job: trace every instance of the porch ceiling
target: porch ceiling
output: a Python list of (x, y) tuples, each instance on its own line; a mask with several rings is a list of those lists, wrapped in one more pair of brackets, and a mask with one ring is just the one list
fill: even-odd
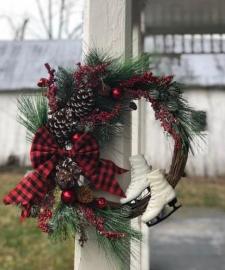
[(171, 34), (209, 34), (216, 33), (220, 34), (225, 33), (225, 18), (224, 14), (225, 10), (225, 0), (148, 0), (146, 4), (145, 11), (146, 31), (146, 35)]

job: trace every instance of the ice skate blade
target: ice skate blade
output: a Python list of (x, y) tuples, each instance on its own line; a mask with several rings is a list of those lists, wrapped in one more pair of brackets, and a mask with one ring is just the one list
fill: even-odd
[(180, 208), (181, 208), (182, 205), (181, 204), (177, 205), (176, 206), (177, 200), (176, 198), (169, 203), (167, 204), (171, 207), (173, 207), (173, 209), (167, 214), (161, 217), (159, 216), (161, 215), (158, 216), (154, 219), (150, 221), (146, 222), (146, 224), (148, 227), (152, 227), (160, 223), (165, 220), (169, 217)]
[[(146, 197), (150, 195), (150, 187), (148, 187), (144, 189), (136, 198), (131, 200), (132, 201), (125, 202), (127, 203), (122, 204), (123, 206), (127, 205), (133, 207), (131, 208), (135, 208), (138, 203)], [(147, 192), (142, 198), (141, 196), (146, 190)]]

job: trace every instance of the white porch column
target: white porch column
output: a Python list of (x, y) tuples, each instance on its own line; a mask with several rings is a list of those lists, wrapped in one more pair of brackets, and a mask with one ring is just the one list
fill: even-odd
[[(146, 154), (145, 147), (145, 134), (146, 126), (145, 122), (146, 110), (146, 103), (143, 99), (137, 102), (138, 107), (137, 111), (132, 112), (132, 155), (138, 154)], [(150, 249), (149, 228), (145, 224), (141, 223), (140, 218), (135, 218), (137, 219), (132, 220), (132, 226), (137, 229), (141, 231), (143, 236), (143, 240), (139, 247), (137, 244), (133, 244), (135, 249), (139, 252), (139, 260), (131, 258), (131, 270), (150, 270)], [(133, 56), (137, 56), (143, 52), (143, 40), (144, 24), (142, 10), (144, 6), (144, 0), (140, 0), (138, 1), (134, 1), (133, 6)]]
[[(113, 56), (117, 57), (122, 55), (124, 58), (132, 56), (132, 25), (131, 21), (132, 17), (132, 0), (86, 0), (84, 23), (84, 30), (83, 53), (87, 52), (90, 48), (96, 48), (108, 53)], [(116, 262), (109, 263), (105, 256), (104, 252), (98, 246), (95, 239), (94, 234), (90, 234), (88, 241), (82, 249), (79, 245), (77, 238), (75, 241), (75, 257), (74, 270), (89, 270), (93, 269), (100, 270), (116, 270), (117, 268)], [(107, 149), (106, 156), (117, 163), (119, 166), (123, 166), (124, 168), (128, 168), (128, 159), (131, 153), (130, 127), (124, 131), (124, 137), (112, 143)], [(126, 188), (129, 182), (129, 176), (121, 182), (122, 188)], [(112, 199), (112, 197), (104, 193), (105, 197)], [(126, 121), (130, 121), (129, 115)]]

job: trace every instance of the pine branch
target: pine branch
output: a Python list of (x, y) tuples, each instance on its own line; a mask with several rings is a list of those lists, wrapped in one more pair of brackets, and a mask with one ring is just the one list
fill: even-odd
[(85, 64), (94, 66), (102, 64), (104, 64), (108, 65), (107, 74), (105, 78), (104, 77), (104, 82), (112, 87), (117, 86), (119, 82), (125, 80), (129, 79), (133, 76), (136, 75), (140, 75), (144, 73), (142, 72), (148, 71), (150, 66), (150, 54), (145, 53), (140, 56), (135, 58), (131, 58), (124, 61), (122, 57), (118, 58), (113, 58), (107, 54), (99, 50), (95, 49), (93, 49), (86, 55), (85, 60)]
[(65, 240), (76, 235), (74, 234), (79, 231), (79, 218), (76, 211), (76, 208), (64, 204), (60, 202), (55, 210), (55, 211), (52, 218), (49, 223), (50, 229), (51, 227), (51, 232), (50, 237), (55, 240)]
[(143, 54), (137, 58), (133, 58), (123, 61), (119, 59), (112, 60), (111, 64), (108, 69), (108, 74), (104, 80), (105, 83), (113, 87), (118, 85), (119, 82), (127, 80), (136, 75), (142, 75), (144, 71), (149, 71), (150, 65), (150, 55), (148, 54)]
[(106, 53), (98, 49), (93, 49), (89, 51), (88, 54), (85, 55), (85, 59), (84, 64), (92, 66), (94, 66), (102, 64), (109, 64), (113, 62), (114, 61), (112, 57), (111, 57)]
[(56, 78), (57, 92), (57, 97), (59, 100), (62, 106), (65, 105), (72, 95), (75, 89), (75, 84), (74, 80), (73, 71), (70, 69), (66, 69), (62, 67), (59, 67), (55, 77)]
[(21, 96), (18, 100), (18, 111), (19, 109), (18, 121), (26, 128), (28, 132), (27, 136), (28, 140), (32, 140), (32, 135), (36, 133), (37, 129), (41, 127), (47, 123), (48, 117), (48, 110), (47, 99), (42, 95), (36, 95), (32, 96)]
[[(135, 250), (130, 250), (130, 242), (133, 241), (137, 242), (141, 241), (141, 233), (137, 231), (132, 228), (129, 221), (126, 217), (128, 215), (127, 211), (123, 208), (120, 209), (112, 209), (114, 210), (106, 209), (103, 210), (99, 209), (95, 210), (97, 214), (104, 218), (105, 222), (105, 229), (109, 231), (116, 231), (120, 232), (125, 233), (126, 237), (118, 239), (112, 239), (104, 237), (97, 233), (97, 240), (99, 245), (105, 252), (106, 256), (111, 262), (116, 260), (121, 270), (124, 269), (124, 266), (129, 264), (130, 255), (135, 257)], [(112, 260), (109, 259), (112, 258)]]

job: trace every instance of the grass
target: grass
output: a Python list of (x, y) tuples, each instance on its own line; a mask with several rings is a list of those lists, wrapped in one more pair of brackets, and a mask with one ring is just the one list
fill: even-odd
[[(0, 202), (0, 270), (73, 270), (73, 259), (74, 245), (73, 240), (57, 243), (51, 242), (45, 234), (40, 232), (36, 226), (36, 220), (28, 219), (24, 222), (20, 224), (19, 217), (20, 212), (18, 208), (11, 206), (5, 206)], [(205, 179), (190, 179), (184, 178), (177, 187), (178, 197), (184, 206), (194, 206), (217, 207), (225, 210), (225, 179), (215, 179), (207, 182)], [(25, 171), (23, 168), (19, 170), (10, 170), (0, 171), (0, 195), (1, 199), (11, 188), (13, 188), (23, 175)]]
[[(19, 220), (20, 211), (17, 207), (11, 206), (4, 206), (1, 202), (0, 205), (0, 269), (4, 270), (68, 270), (73, 269), (73, 262), (74, 244), (72, 239), (64, 242), (58, 243), (51, 242), (45, 234), (39, 231), (36, 225), (36, 220), (32, 219), (27, 219), (22, 224)], [(23, 175), (25, 171), (22, 170), (18, 171), (14, 171), (10, 173), (6, 172), (0, 172), (0, 193), (1, 201), (3, 196), (12, 188), (13, 188)]]
[(191, 206), (210, 207), (219, 208), (225, 210), (225, 178), (212, 178), (208, 180), (200, 178), (183, 178), (180, 182), (177, 188), (178, 197), (184, 206)]

